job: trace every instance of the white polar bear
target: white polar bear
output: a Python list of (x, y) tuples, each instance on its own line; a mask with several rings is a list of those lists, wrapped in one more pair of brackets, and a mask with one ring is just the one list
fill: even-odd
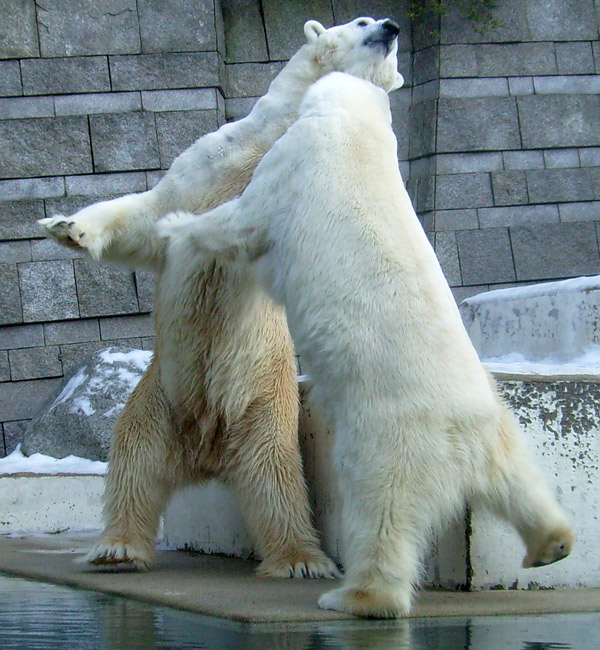
[(97, 260), (147, 266), (159, 271), (155, 310), (156, 347), (153, 361), (130, 398), (116, 426), (111, 448), (104, 509), (106, 527), (99, 542), (87, 556), (96, 565), (131, 561), (143, 570), (151, 564), (160, 514), (175, 488), (215, 477), (235, 488), (250, 530), (264, 559), (258, 572), (271, 576), (336, 576), (336, 567), (320, 550), (312, 524), (297, 439), (298, 398), (293, 348), (282, 307), (275, 307), (250, 274), (224, 263), (190, 267), (182, 260), (164, 258), (164, 242), (156, 236), (154, 221), (175, 209), (203, 212), (242, 193), (258, 161), (297, 117), (298, 106), (308, 87), (321, 76), (336, 69), (367, 76), (389, 92), (403, 83), (397, 68), (397, 25), (390, 21), (361, 18), (327, 30), (314, 20), (304, 26), (308, 41), (284, 68), (246, 119), (222, 126), (217, 132), (204, 136), (178, 158), (154, 190), (91, 205), (71, 217), (56, 216), (41, 221), (50, 236), (62, 244), (80, 247)]
[(430, 529), (457, 513), (467, 499), (485, 504), (514, 524), (528, 548), (523, 566), (545, 565), (567, 556), (574, 540), (570, 527), (527, 452), (518, 426), (499, 399), (493, 380), (483, 368), (463, 326), (451, 292), (434, 253), (414, 211), (400, 175), (387, 95), (369, 82), (335, 72), (314, 84), (305, 96), (298, 120), (264, 157), (242, 196), (198, 218), (174, 214), (158, 223), (159, 234), (172, 239), (169, 252), (189, 266), (215, 258), (231, 260), (250, 268), (278, 302), (285, 304), (292, 338), (312, 378), (319, 398), (336, 430), (335, 457), (343, 499), (344, 561), (346, 576), (342, 587), (321, 595), (319, 606), (364, 616), (393, 617), (409, 613), (420, 561)]

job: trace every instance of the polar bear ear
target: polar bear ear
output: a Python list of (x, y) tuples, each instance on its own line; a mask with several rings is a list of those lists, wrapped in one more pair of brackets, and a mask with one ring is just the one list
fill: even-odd
[(390, 92), (394, 90), (398, 89), (402, 87), (404, 83), (404, 79), (403, 75), (398, 72), (397, 73), (396, 79), (390, 90)]
[(325, 27), (322, 24), (315, 20), (310, 20), (305, 23), (304, 28), (304, 32), (308, 42), (311, 43), (317, 40), (318, 37), (326, 31)]

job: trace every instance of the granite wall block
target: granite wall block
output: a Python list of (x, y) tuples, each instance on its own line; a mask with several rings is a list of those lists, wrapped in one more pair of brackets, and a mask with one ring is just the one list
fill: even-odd
[(441, 210), (486, 207), (494, 204), (490, 181), (490, 175), (486, 173), (472, 173), (468, 174), (437, 175), (436, 180), (435, 207)]
[(577, 169), (561, 169), (529, 170), (525, 171), (530, 201), (534, 203), (546, 203), (594, 200), (595, 195), (591, 177), (587, 170), (583, 168)]
[(265, 28), (263, 23), (261, 3), (259, 0), (220, 0), (223, 17), (226, 49), (226, 59), (227, 63), (257, 62), (267, 61), (269, 57), (267, 49)]
[(97, 0), (93, 3), (86, 0), (54, 0), (50, 2), (37, 4), (38, 12), (39, 34), (41, 53), (43, 57), (52, 57), (103, 54), (122, 54), (137, 53), (141, 51), (140, 32), (136, 0)]
[(31, 419), (37, 413), (44, 402), (55, 393), (61, 382), (61, 378), (47, 378), (42, 379), (0, 383), (0, 421), (4, 422)]
[(48, 346), (44, 347), (9, 350), (9, 357), (12, 381), (18, 381), (54, 377), (62, 377), (63, 373), (62, 363), (60, 357), (58, 346)]
[(31, 324), (29, 325), (21, 325), (6, 327), (0, 327), (0, 350), (7, 350), (28, 347), (38, 347), (44, 345), (44, 333), (42, 324)]
[(162, 169), (168, 169), (175, 158), (202, 136), (219, 128), (217, 112), (213, 111), (175, 111), (163, 112), (155, 114), (155, 122), (156, 126), (160, 159), (160, 165)]
[(487, 229), (463, 231), (456, 234), (462, 273), (463, 284), (468, 285), (514, 282), (516, 278), (508, 230), (504, 228), (491, 228)]
[(88, 319), (84, 320), (80, 320), (44, 323), (44, 339), (47, 345), (60, 345), (64, 344), (88, 342), (100, 340), (100, 333), (99, 324), (97, 319)]
[(464, 99), (439, 99), (437, 150), (439, 153), (465, 151), (501, 151), (507, 149), (521, 149), (521, 142), (517, 106), (514, 98), (496, 97), (481, 97)]
[(38, 27), (36, 17), (36, 4), (34, 0), (3, 0), (0, 15), (0, 53), (0, 59), (7, 59), (25, 57), (39, 57)]
[(600, 273), (600, 256), (594, 223), (584, 222), (580, 223), (567, 223), (549, 224), (542, 227), (534, 226), (513, 227), (509, 230), (514, 254), (516, 272), (518, 281), (526, 281), (575, 277), (581, 275), (591, 275)]
[(517, 101), (523, 148), (528, 149), (539, 149), (559, 147), (590, 146), (600, 146), (600, 96), (594, 95), (535, 95), (518, 97)]
[(304, 23), (310, 19), (316, 20), (328, 27), (334, 24), (333, 12), (330, 0), (301, 0), (297, 2), (287, 2), (283, 3), (278, 0), (262, 0), (261, 4), (264, 22), (266, 29), (269, 58), (276, 61), (289, 59), (306, 41), (303, 29)]
[(65, 94), (95, 92), (106, 92), (110, 90), (110, 82), (107, 58), (103, 56), (93, 56), (89, 57), (75, 57), (40, 59), (26, 59), (21, 62), (21, 71), (23, 83), (23, 93), (29, 95)]
[(72, 260), (56, 260), (54, 261), (43, 261), (19, 264), (19, 284), (22, 298), (23, 314), (23, 322), (40, 322), (76, 318), (80, 317)]
[(10, 371), (10, 367), (8, 357), (8, 351), (0, 351), (0, 382), (11, 381)]
[(491, 174), (492, 187), (493, 193), (493, 204), (499, 206), (526, 204), (529, 199), (527, 189), (527, 184), (525, 172), (521, 170), (512, 170), (514, 171), (495, 172)]
[(22, 94), (23, 90), (22, 86), (20, 66), (18, 60), (0, 60), (0, 97), (18, 96)]
[(195, 52), (217, 49), (217, 39), (215, 17), (215, 0), (170, 0), (166, 2), (162, 0), (137, 0), (142, 49), (143, 53), (160, 52)]
[(99, 265), (86, 259), (74, 260), (75, 277), (77, 282), (77, 295), (80, 312), (83, 318), (133, 313), (137, 313), (139, 309), (133, 273), (116, 267)]
[(94, 159), (94, 171), (99, 172), (108, 172), (160, 168), (160, 162), (154, 115), (146, 112), (133, 112), (131, 113), (107, 114), (90, 116), (90, 129)]
[(4, 145), (0, 154), (0, 178), (16, 178), (34, 176), (49, 176), (67, 174), (88, 173), (92, 171), (92, 164), (87, 119), (83, 117), (55, 117), (51, 118), (0, 120), (0, 140)]
[(23, 314), (19, 286), (17, 268), (16, 264), (12, 264), (0, 263), (0, 286), (2, 289), (0, 292), (0, 325), (19, 323), (23, 322)]
[(119, 91), (215, 87), (219, 86), (221, 82), (219, 73), (220, 69), (219, 55), (215, 52), (202, 52), (198, 53), (174, 53), (152, 54), (133, 56), (109, 56), (110, 71), (113, 91)]

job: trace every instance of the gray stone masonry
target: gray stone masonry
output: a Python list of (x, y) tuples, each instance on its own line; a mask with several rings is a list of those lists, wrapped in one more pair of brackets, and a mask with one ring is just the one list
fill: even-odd
[(93, 202), (153, 187), (178, 154), (199, 137), (225, 122), (245, 116), (289, 57), (305, 41), (302, 26), (310, 18), (327, 25), (346, 22), (360, 14), (393, 18), (400, 24), (399, 65), (407, 84), (390, 97), (401, 170), (419, 215), (457, 299), (489, 289), (600, 272), (600, 43), (598, 39), (598, 3), (593, 0), (502, 0), (494, 11), (500, 25), (486, 32), (473, 28), (453, 2), (448, 14), (412, 24), (406, 16), (407, 0), (325, 0), (293, 2), (289, 0), (59, 0), (37, 3), (32, 0), (3, 0), (0, 12), (0, 402), (0, 452), (14, 448), (28, 422), (66, 374), (76, 371), (86, 357), (111, 343), (151, 350), (154, 342), (151, 315), (155, 285), (153, 272), (98, 265), (43, 238), (36, 221), (53, 213), (70, 214)]
[(528, 281), (600, 274), (600, 257), (594, 223), (583, 222), (581, 223), (568, 223), (548, 224), (541, 228), (534, 226), (515, 227), (511, 229), (511, 239), (514, 256), (517, 279)]
[(75, 276), (77, 287), (77, 296), (81, 317), (107, 316), (117, 314), (137, 313), (139, 308), (133, 272), (110, 266), (100, 265), (86, 259), (78, 259), (73, 262)]
[(150, 113), (132, 112), (130, 113), (94, 115), (89, 117), (92, 145), (95, 153), (94, 160), (94, 171), (99, 172), (124, 171), (143, 169), (151, 169), (160, 167), (158, 145), (154, 115)]
[(21, 72), (24, 95), (41, 95), (64, 94), (96, 92), (108, 92), (110, 88), (110, 80), (107, 57), (102, 56), (94, 57), (70, 57), (47, 59), (26, 59), (21, 62)]
[(92, 169), (92, 159), (90, 153), (90, 143), (87, 118), (66, 116), (52, 118), (0, 120), (0, 140), (3, 144), (3, 154), (0, 163), (0, 178), (14, 178), (34, 176), (47, 176), (67, 174), (90, 173)]

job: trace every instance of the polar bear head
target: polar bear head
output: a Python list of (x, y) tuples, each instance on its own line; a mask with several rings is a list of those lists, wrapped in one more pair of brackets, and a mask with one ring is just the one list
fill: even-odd
[(402, 86), (404, 81), (402, 76), (397, 70), (397, 53), (399, 28), (397, 24), (389, 19), (375, 20), (369, 17), (360, 17), (346, 24), (327, 29), (317, 21), (311, 20), (305, 24), (304, 31), (309, 44), (314, 51), (315, 60), (325, 72), (342, 71), (367, 80), (389, 92)]

